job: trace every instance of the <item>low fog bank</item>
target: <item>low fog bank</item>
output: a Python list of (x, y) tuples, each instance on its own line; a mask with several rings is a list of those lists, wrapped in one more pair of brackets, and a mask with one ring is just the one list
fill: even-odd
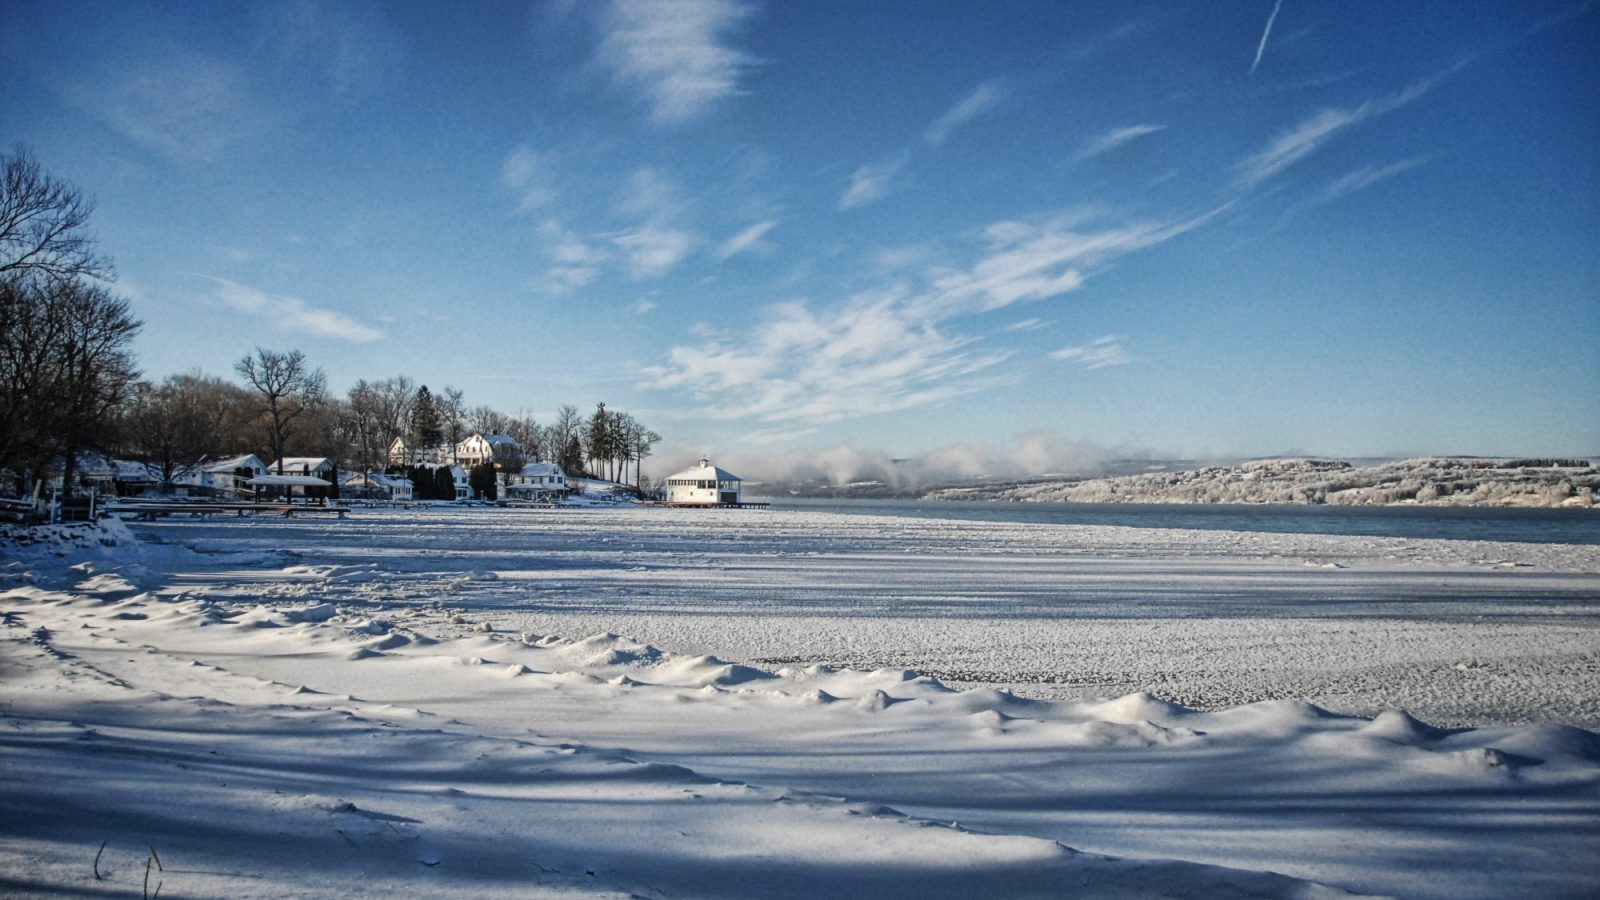
[(978, 485), (1002, 487), (1045, 478), (1055, 481), (1181, 468), (1193, 461), (1155, 461), (1149, 451), (1135, 448), (1115, 448), (1038, 433), (1005, 447), (977, 443), (952, 445), (915, 457), (894, 457), (885, 453), (841, 445), (823, 451), (795, 450), (755, 459), (730, 461), (729, 466), (744, 478), (747, 491), (753, 495), (783, 495), (853, 497), (919, 497), (934, 489)]
[(1600, 491), (1600, 474), (1589, 460), (1557, 459), (1427, 458), (1372, 464), (1313, 459), (1261, 460), (1230, 466), (1212, 466), (1182, 471), (1147, 471), (1142, 473), (1041, 479), (1028, 483), (956, 486), (927, 492), (927, 499), (1155, 503), (1281, 503), (1355, 505), (1417, 504), (1447, 506), (1477, 506), (1594, 508)]

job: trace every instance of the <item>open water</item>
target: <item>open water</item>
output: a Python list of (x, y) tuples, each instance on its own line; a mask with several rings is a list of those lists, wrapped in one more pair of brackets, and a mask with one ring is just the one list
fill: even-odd
[(1600, 511), (1575, 509), (1470, 508), (1418, 506), (1205, 505), (1169, 504), (1095, 504), (1047, 502), (880, 500), (809, 499), (772, 497), (773, 508), (824, 511), (850, 514), (1049, 524), (1112, 525), (1116, 526), (1290, 533), (1600, 545)]

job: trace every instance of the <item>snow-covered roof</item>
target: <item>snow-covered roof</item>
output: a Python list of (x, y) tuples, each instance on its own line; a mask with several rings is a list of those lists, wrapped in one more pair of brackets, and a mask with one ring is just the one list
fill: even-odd
[(281, 461), (282, 469), (286, 472), (292, 469), (305, 469), (316, 470), (325, 466), (331, 466), (332, 462), (328, 458), (296, 457), (287, 457), (269, 464), (267, 468), (273, 472), (277, 472)]
[(564, 474), (558, 465), (546, 462), (535, 462), (524, 465), (520, 472), (522, 477), (549, 477)]
[(697, 480), (736, 481), (742, 480), (739, 476), (710, 464), (709, 460), (702, 458), (696, 467), (668, 476), (668, 480), (678, 480), (682, 479)]
[(312, 476), (290, 475), (262, 475), (249, 479), (246, 483), (253, 486), (330, 486), (330, 481)]
[(400, 486), (412, 486), (411, 480), (405, 477), (390, 475), (383, 473), (374, 473), (364, 478), (358, 471), (344, 478), (342, 483), (347, 486), (357, 486), (368, 485), (376, 487), (389, 488)]
[(209, 462), (203, 462), (199, 467), (204, 471), (210, 473), (230, 473), (239, 468), (265, 468), (265, 464), (254, 454), (246, 454)]
[(494, 434), (477, 432), (462, 439), (457, 446), (464, 445), (478, 438), (490, 446), (496, 448), (514, 448), (519, 445), (513, 437), (503, 434)]
[(144, 480), (154, 481), (159, 479), (159, 472), (151, 465), (141, 461), (121, 459), (111, 459), (110, 464), (111, 470), (115, 478), (125, 481)]

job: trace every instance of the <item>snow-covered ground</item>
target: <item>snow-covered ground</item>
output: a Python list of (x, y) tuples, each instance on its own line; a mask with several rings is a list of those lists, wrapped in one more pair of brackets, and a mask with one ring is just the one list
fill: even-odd
[(1336, 896), (1341, 891), (1423, 897), (1592, 896), (1600, 885), (1600, 736), (1600, 688), (1600, 547), (1032, 525), (798, 513), (624, 508), (596, 510), (365, 510), (345, 521), (175, 520), (56, 545), (5, 545), (0, 605), (0, 893), (129, 894), (159, 885), (167, 896), (442, 894), (652, 896)]

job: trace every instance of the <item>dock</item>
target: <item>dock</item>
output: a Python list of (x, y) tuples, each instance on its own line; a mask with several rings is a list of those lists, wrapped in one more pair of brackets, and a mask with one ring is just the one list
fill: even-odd
[(232, 513), (241, 518), (247, 515), (276, 515), (287, 518), (303, 515), (335, 515), (342, 520), (350, 511), (349, 507), (338, 505), (299, 504), (278, 502), (259, 503), (243, 502), (123, 502), (106, 504), (105, 511), (117, 515), (133, 515), (148, 521), (171, 515), (186, 515), (203, 516), (213, 514)]
[(729, 503), (691, 502), (677, 502), (663, 501), (659, 505), (671, 508), (708, 508), (731, 509), (766, 508), (770, 506), (770, 502), (733, 502)]

